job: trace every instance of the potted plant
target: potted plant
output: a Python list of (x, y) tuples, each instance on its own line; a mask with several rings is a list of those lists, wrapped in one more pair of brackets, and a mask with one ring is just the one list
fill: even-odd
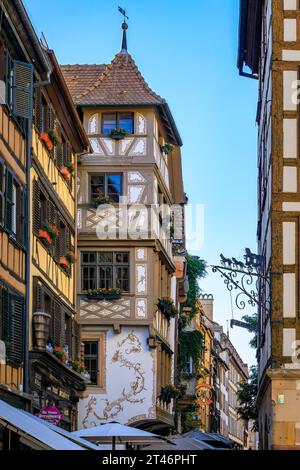
[(53, 353), (61, 362), (65, 362), (65, 361), (67, 358), (66, 354), (64, 350), (61, 346), (55, 346), (53, 352)]
[(71, 174), (69, 170), (66, 166), (62, 166), (60, 169), (60, 172), (63, 177), (66, 181), (70, 181), (71, 177)]
[(52, 243), (52, 240), (49, 234), (46, 230), (42, 229), (39, 230), (39, 235), (38, 235), (40, 239), (44, 242), (49, 245)]
[(65, 257), (69, 263), (69, 265), (73, 265), (77, 261), (77, 257), (75, 256), (74, 252), (69, 251), (66, 255)]
[(171, 398), (175, 398), (180, 395), (180, 390), (178, 390), (176, 386), (172, 384), (169, 384), (164, 386), (164, 389)]
[(58, 136), (54, 130), (52, 129), (48, 131), (48, 136), (51, 141), (53, 145), (53, 146), (57, 146), (60, 142), (60, 140)]
[(171, 153), (173, 151), (174, 147), (172, 144), (168, 143), (164, 144), (166, 145), (161, 146), (161, 149), (162, 153), (167, 154)]
[(84, 293), (88, 299), (101, 300), (105, 300), (103, 299), (110, 300), (117, 300), (121, 298), (122, 297), (122, 293), (121, 289), (115, 288), (117, 289), (109, 289), (99, 288), (101, 289), (96, 289), (92, 290), (84, 291)]
[(67, 258), (65, 257), (61, 257), (59, 260), (58, 264), (62, 267), (68, 269), (70, 268), (70, 264)]
[(126, 130), (119, 128), (115, 128), (117, 129), (114, 129), (110, 132), (109, 136), (113, 139), (119, 141), (117, 140), (121, 140), (125, 138), (127, 134)]
[(40, 135), (40, 138), (41, 140), (46, 146), (49, 151), (52, 151), (54, 146), (52, 141), (49, 136), (48, 133), (44, 132), (43, 131)]
[(168, 297), (163, 297), (165, 298), (159, 299), (157, 306), (162, 313), (169, 319), (174, 317), (178, 314), (178, 310), (176, 308), (174, 303), (172, 299)]
[(75, 171), (75, 164), (70, 161), (66, 163), (65, 166), (71, 175), (73, 175)]
[(59, 232), (56, 226), (55, 225), (51, 225), (47, 223), (43, 223), (42, 225), (42, 229), (39, 230), (39, 238), (46, 242), (47, 244), (51, 244), (53, 240), (54, 240), (59, 236)]

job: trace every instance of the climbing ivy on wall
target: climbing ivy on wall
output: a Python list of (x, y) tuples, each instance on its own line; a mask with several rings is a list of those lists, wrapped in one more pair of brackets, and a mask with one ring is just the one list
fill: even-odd
[(187, 314), (182, 313), (181, 317), (185, 326), (193, 318), (194, 318), (198, 311), (198, 298), (200, 294), (201, 290), (199, 284), (200, 279), (206, 276), (206, 262), (200, 258), (192, 256), (188, 254), (186, 257), (187, 263), (187, 273), (189, 284), (189, 290), (186, 302), (182, 304), (182, 308), (187, 307), (191, 308), (191, 311)]
[(192, 357), (196, 368), (198, 368), (200, 361), (202, 357), (202, 353), (204, 348), (204, 339), (202, 333), (196, 330), (190, 332), (180, 331), (179, 336), (179, 370), (181, 371), (184, 369), (187, 357)]

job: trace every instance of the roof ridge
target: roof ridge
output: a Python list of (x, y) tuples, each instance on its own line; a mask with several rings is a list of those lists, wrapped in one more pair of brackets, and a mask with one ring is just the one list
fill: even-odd
[(117, 53), (111, 63), (105, 65), (105, 69), (101, 72), (100, 76), (95, 82), (82, 93), (75, 98), (80, 99), (89, 95), (93, 91), (98, 88), (101, 83), (110, 76), (114, 66), (122, 62), (120, 61), (125, 57), (127, 61), (132, 63), (134, 70), (141, 84), (145, 87), (146, 91), (150, 93), (153, 97), (164, 102), (166, 101), (153, 91), (145, 80), (132, 57), (129, 53), (124, 54), (120, 53)]

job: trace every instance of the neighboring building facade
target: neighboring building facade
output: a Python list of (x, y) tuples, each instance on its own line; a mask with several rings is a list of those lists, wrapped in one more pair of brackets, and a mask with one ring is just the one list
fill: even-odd
[[(75, 429), (77, 422), (77, 405), (80, 394), (85, 390), (85, 380), (79, 372), (80, 338), (75, 309), (76, 295), (75, 287), (76, 269), (72, 263), (75, 259), (76, 243), (75, 217), (76, 211), (76, 177), (77, 155), (89, 149), (89, 143), (74, 106), (53, 51), (45, 50), (45, 54), (49, 62), (50, 78), (44, 85), (36, 87), (34, 101), (34, 124), (32, 132), (32, 163), (30, 175), (31, 197), (30, 221), (31, 239), (30, 253), (31, 259), (30, 281), (31, 299), (29, 309), (30, 313), (29, 333), (30, 391), (32, 395), (34, 414), (50, 405), (59, 409), (64, 416), (60, 425), (69, 430)], [(78, 366), (70, 364), (69, 359), (77, 360)], [(57, 137), (49, 143), (48, 135)], [(64, 358), (60, 349), (56, 352), (54, 348), (63, 348)], [(52, 234), (56, 229), (58, 234)], [(65, 171), (69, 168), (69, 174)]]
[[(33, 42), (31, 29), (26, 23), (25, 17), (19, 2), (3, 1), (0, 8), (1, 19), (0, 48), (0, 93), (1, 97), (0, 116), (0, 398), (17, 407), (28, 408), (30, 404), (29, 389), (23, 386), (26, 378), (26, 330), (27, 318), (25, 312), (26, 301), (29, 294), (26, 275), (29, 245), (27, 226), (28, 176), (30, 161), (29, 151), (31, 134), (30, 123), (32, 115), (33, 73), (40, 73), (44, 65), (41, 49)], [(22, 85), (28, 90), (25, 98), (19, 101), (19, 108), (15, 99), (21, 97), (13, 90), (16, 84), (20, 84), (24, 78)], [(17, 24), (22, 26), (22, 33), (17, 36), (15, 29)], [(31, 64), (34, 58), (36, 67)]]
[(237, 410), (238, 404), (238, 400), (237, 395), (239, 382), (240, 383), (248, 380), (248, 366), (244, 363), (227, 335), (223, 331), (223, 327), (213, 321), (213, 296), (203, 295), (199, 298), (202, 306), (203, 323), (209, 328), (213, 335), (212, 348), (211, 386), (212, 388), (212, 403), (210, 408), (211, 422), (211, 432), (216, 432), (234, 441), (237, 449), (246, 449), (248, 438), (248, 424), (238, 416)]
[[(299, 318), (299, 216), (300, 212), (299, 181), (299, 118), (298, 89), (300, 53), (299, 2), (295, 0), (269, 0), (253, 2), (242, 0), (240, 9), (239, 58), (238, 65), (242, 76), (246, 70), (250, 71), (246, 75), (258, 79), (259, 92), (257, 117), (258, 129), (258, 253), (264, 257), (264, 273), (271, 281), (271, 307), (268, 311), (263, 304), (259, 313), (259, 333), (257, 354), (259, 367), (259, 386), (258, 397), (260, 445), (261, 449), (299, 449), (300, 435), (300, 412), (298, 404), (299, 394), (300, 367), (297, 355), (298, 343), (300, 339)], [(270, 294), (265, 286), (266, 298)]]
[[(181, 140), (166, 102), (148, 87), (127, 50), (126, 32), (127, 26), (124, 22), (122, 48), (110, 65), (64, 65), (62, 70), (91, 143), (93, 152), (81, 158), (78, 173), (79, 182), (78, 205), (78, 286), (77, 307), (81, 328), (85, 363), (91, 375), (91, 383), (79, 405), (79, 428), (86, 427), (112, 420), (159, 432), (166, 432), (174, 425), (173, 402), (163, 388), (174, 382), (174, 362), (176, 319), (168, 315), (164, 308), (157, 307), (160, 299), (171, 297), (175, 303), (185, 292), (179, 292), (179, 281), (184, 273), (184, 258), (173, 259), (172, 244), (169, 236), (165, 236), (165, 224), (173, 202), (182, 207), (185, 202), (182, 179), (180, 150)], [(163, 212), (159, 213), (159, 205), (164, 205)], [(118, 135), (121, 128), (127, 135)]]

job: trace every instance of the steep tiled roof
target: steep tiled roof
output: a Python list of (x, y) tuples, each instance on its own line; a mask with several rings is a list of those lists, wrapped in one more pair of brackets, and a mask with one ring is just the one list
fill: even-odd
[(62, 66), (62, 70), (76, 105), (145, 105), (151, 104), (156, 105), (164, 104), (165, 100), (152, 91), (142, 76), (130, 54), (121, 52), (117, 54), (110, 64), (106, 66), (88, 65), (68, 65)]
[(76, 64), (74, 65), (61, 65), (61, 69), (70, 92), (74, 101), (78, 95), (80, 95), (86, 91), (88, 87), (92, 86), (96, 81), (104, 70), (106, 66), (105, 64), (101, 65), (94, 64), (92, 65), (87, 64), (81, 65)]

